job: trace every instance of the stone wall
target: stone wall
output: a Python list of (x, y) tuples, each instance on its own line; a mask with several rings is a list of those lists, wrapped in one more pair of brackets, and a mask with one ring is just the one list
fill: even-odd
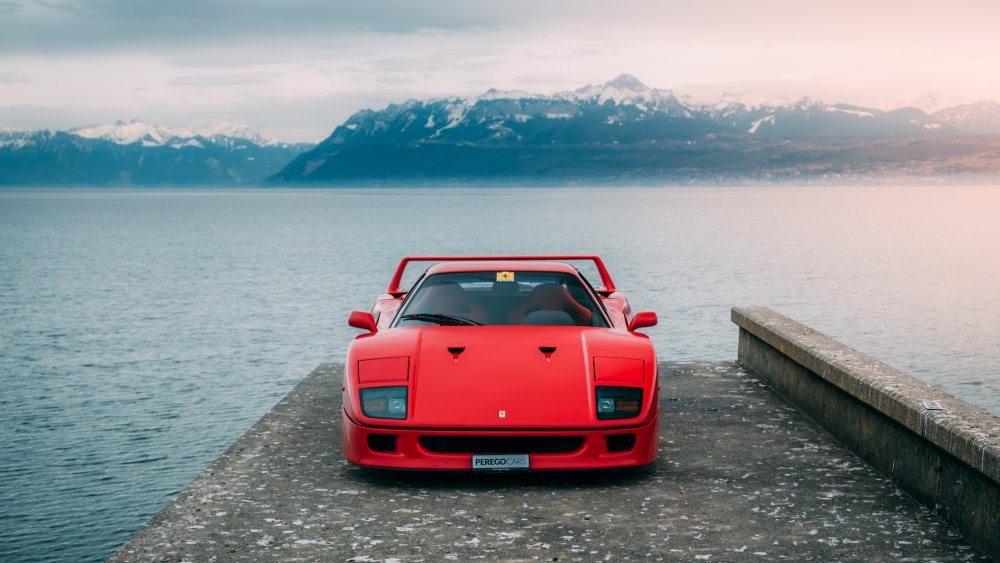
[(904, 489), (955, 523), (984, 552), (1000, 562), (1000, 418), (896, 369), (859, 352), (793, 320), (764, 307), (739, 307), (732, 309), (732, 320), (740, 327), (738, 361), (815, 420), (858, 455), (897, 481)]

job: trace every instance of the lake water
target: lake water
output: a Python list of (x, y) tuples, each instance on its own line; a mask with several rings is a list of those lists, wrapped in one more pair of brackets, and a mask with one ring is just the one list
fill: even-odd
[(729, 320), (730, 306), (752, 304), (768, 306), (987, 409), (1000, 414), (1000, 230), (1000, 189), (969, 187), (869, 188), (784, 188), (303, 190), (299, 191), (146, 191), (0, 190), (0, 557), (4, 560), (99, 560), (110, 554), (321, 361), (341, 361), (355, 330), (345, 326), (350, 309), (368, 309), (402, 255), (599, 253), (637, 309), (658, 311), (662, 325), (648, 331), (664, 360), (734, 360), (737, 331)]

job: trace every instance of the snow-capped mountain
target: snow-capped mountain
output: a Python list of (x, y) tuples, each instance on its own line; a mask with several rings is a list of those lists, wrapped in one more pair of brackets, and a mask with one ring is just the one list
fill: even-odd
[(993, 101), (979, 101), (979, 102), (952, 107), (935, 112), (933, 117), (954, 128), (974, 134), (983, 134), (996, 135), (1000, 134), (1000, 103)]
[[(46, 184), (73, 183), (106, 185), (230, 184), (260, 181), (304, 183), (438, 182), (460, 179), (511, 181), (624, 181), (668, 177), (755, 178), (905, 174), (910, 170), (988, 173), (1000, 173), (1000, 140), (973, 136), (1000, 133), (1000, 103), (986, 102), (944, 109), (931, 114), (911, 105), (894, 109), (872, 108), (807, 99), (770, 98), (765, 102), (737, 92), (708, 104), (666, 89), (652, 88), (629, 74), (610, 81), (547, 95), (492, 89), (475, 96), (406, 101), (378, 110), (364, 109), (351, 116), (316, 147), (280, 144), (241, 120), (225, 120), (180, 127), (159, 126), (137, 120), (85, 127), (66, 132), (0, 130), (0, 184)], [(939, 102), (929, 99), (920, 104), (929, 108)]]
[(715, 121), (750, 136), (774, 139), (831, 138), (865, 138), (918, 137), (947, 132), (947, 127), (938, 120), (914, 108), (904, 108), (888, 111), (845, 104), (829, 104), (804, 98), (793, 103), (777, 105), (767, 104), (750, 107), (737, 103), (709, 111)]
[(582, 104), (599, 106), (609, 104), (616, 106), (633, 106), (642, 112), (657, 113), (662, 113), (676, 117), (694, 118), (694, 114), (690, 109), (680, 102), (671, 90), (655, 89), (647, 86), (634, 76), (624, 74), (602, 85), (587, 85), (569, 93), (558, 94), (555, 96)]
[(174, 136), (169, 129), (151, 125), (141, 121), (135, 120), (127, 123), (121, 121), (108, 125), (97, 125), (72, 129), (67, 132), (88, 139), (100, 139), (121, 145), (139, 143), (147, 147), (157, 147), (164, 146)]
[(320, 146), (366, 143), (403, 145), (416, 143), (537, 144), (567, 143), (572, 144), (616, 143), (629, 144), (681, 139), (692, 140), (721, 135), (754, 136), (768, 138), (858, 138), (916, 136), (942, 133), (948, 126), (913, 108), (890, 111), (802, 99), (782, 104), (747, 105), (740, 102), (706, 105), (680, 99), (669, 90), (650, 88), (631, 75), (622, 75), (604, 84), (585, 86), (574, 91), (545, 95), (490, 90), (479, 96), (407, 101), (379, 111), (365, 110), (356, 113), (334, 131)]
[(199, 123), (184, 127), (172, 127), (150, 124), (139, 120), (121, 121), (111, 124), (82, 127), (69, 130), (68, 132), (85, 138), (106, 140), (119, 144), (140, 143), (146, 147), (169, 146), (198, 146), (198, 138), (207, 139), (218, 144), (233, 144), (234, 140), (244, 140), (261, 147), (282, 145), (277, 140), (263, 134), (259, 127), (249, 125), (244, 121), (236, 119), (226, 119)]
[(889, 110), (907, 107), (918, 109), (927, 114), (932, 115), (941, 110), (961, 105), (963, 104), (963, 100), (956, 96), (951, 96), (933, 92), (929, 92), (921, 96), (904, 102), (898, 102), (881, 107), (881, 109)]
[(0, 185), (30, 184), (149, 185), (233, 184), (257, 182), (271, 175), (309, 146), (278, 143), (261, 135), (259, 129), (234, 120), (209, 123), (183, 128), (162, 127), (136, 120), (129, 122), (79, 128), (66, 132), (0, 130)]
[(697, 138), (717, 131), (718, 127), (705, 114), (691, 111), (667, 90), (652, 89), (630, 75), (623, 75), (603, 85), (588, 85), (574, 91), (547, 95), (533, 95), (518, 91), (508, 92), (492, 89), (480, 95), (468, 98), (454, 97), (426, 100), (411, 100), (401, 104), (392, 104), (382, 111), (365, 110), (355, 113), (322, 144), (384, 143), (397, 144), (422, 143), (526, 143), (530, 144), (635, 142), (649, 138)]
[[(572, 161), (564, 155), (589, 151), (606, 155), (668, 146), (676, 151), (693, 151), (699, 158), (712, 159), (701, 147), (714, 143), (792, 142), (857, 143), (872, 139), (935, 138), (962, 133), (916, 108), (885, 110), (804, 99), (749, 105), (733, 99), (725, 103), (704, 104), (676, 96), (672, 91), (648, 87), (632, 75), (622, 75), (606, 83), (586, 85), (575, 90), (546, 95), (490, 90), (478, 96), (412, 100), (380, 110), (361, 110), (350, 117), (313, 150), (301, 155), (275, 176), (276, 181), (327, 181), (332, 178), (373, 177), (412, 174), (419, 177), (449, 174), (487, 176), (515, 171), (522, 174), (529, 159), (538, 166), (537, 174), (547, 174), (544, 158), (558, 153), (562, 163)], [(689, 157), (678, 164), (695, 162)]]
[(5, 151), (11, 151), (18, 150), (33, 143), (41, 141), (53, 135), (48, 131), (25, 131), (4, 127), (0, 127), (0, 150)]

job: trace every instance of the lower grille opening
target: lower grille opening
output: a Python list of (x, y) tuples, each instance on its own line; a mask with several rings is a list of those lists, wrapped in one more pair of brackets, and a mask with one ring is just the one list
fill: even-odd
[(367, 439), (368, 446), (372, 451), (385, 452), (396, 452), (396, 435), (382, 434), (368, 434)]
[(500, 454), (535, 453), (566, 453), (576, 451), (583, 446), (585, 439), (580, 436), (528, 436), (524, 437), (512, 436), (421, 436), (419, 440), (421, 446), (432, 452), (439, 453)]
[(606, 436), (607, 442), (607, 448), (609, 453), (622, 452), (630, 450), (634, 448), (636, 443), (636, 436), (633, 434), (618, 434)]

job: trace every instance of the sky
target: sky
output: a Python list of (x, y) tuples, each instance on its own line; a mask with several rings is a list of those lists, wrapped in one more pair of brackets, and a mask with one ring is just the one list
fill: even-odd
[(1000, 100), (1000, 2), (973, 0), (942, 2), (879, 0), (820, 2), (757, 0), (570, 1), (566, 0), (362, 0), (0, 0), (0, 126), (22, 129), (61, 129), (135, 119), (175, 127), (221, 118), (242, 119), (281, 140), (316, 142), (357, 111), (415, 98), (476, 95), (490, 88), (549, 94), (607, 81), (622, 73), (631, 73), (650, 86), (689, 94), (711, 101), (724, 93), (739, 93), (749, 102), (806, 96), (828, 102), (891, 108), (934, 93), (943, 105), (987, 99)]

